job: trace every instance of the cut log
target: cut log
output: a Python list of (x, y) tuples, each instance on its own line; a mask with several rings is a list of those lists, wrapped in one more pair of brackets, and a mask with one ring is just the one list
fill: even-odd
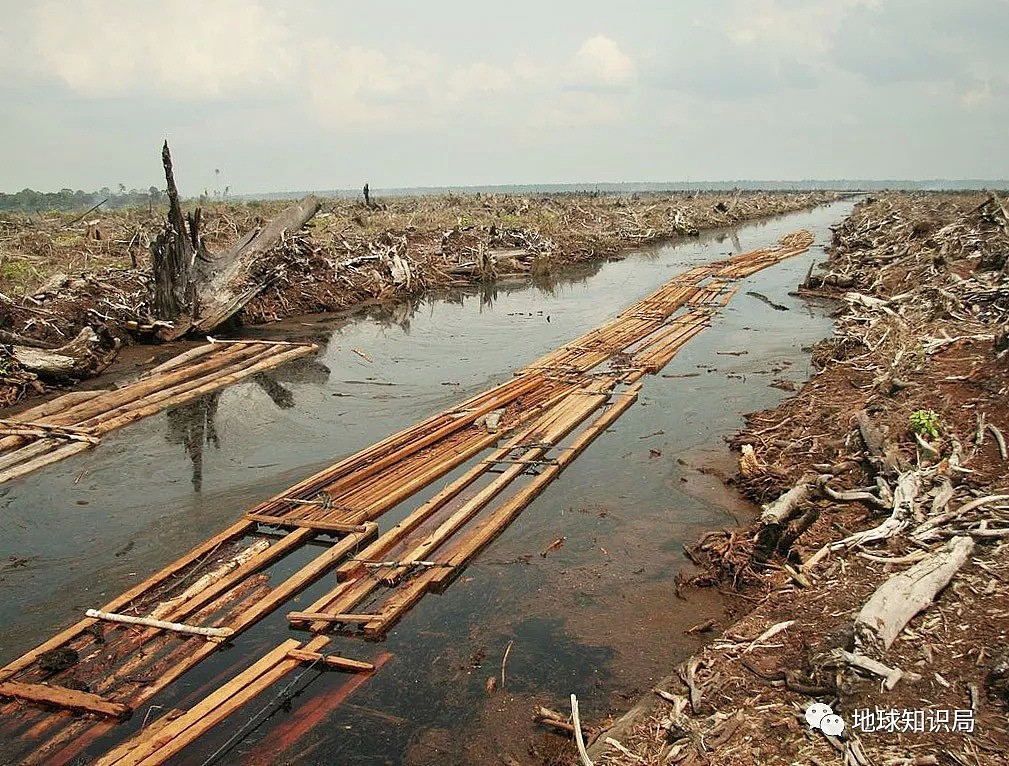
[(862, 608), (855, 622), (856, 645), (863, 649), (877, 651), (888, 649), (898, 635), (913, 617), (932, 603), (936, 596), (971, 557), (975, 544), (969, 536), (959, 536), (952, 539), (928, 558), (893, 576), (880, 586)]
[(801, 503), (808, 498), (812, 486), (811, 481), (816, 477), (811, 474), (807, 474), (793, 487), (773, 502), (762, 506), (761, 524), (782, 523), (791, 518), (796, 514)]
[(23, 345), (15, 345), (11, 347), (12, 356), (22, 368), (35, 373), (44, 379), (56, 381), (87, 378), (98, 374), (111, 364), (118, 352), (120, 341), (109, 337), (103, 338), (90, 326), (82, 329), (75, 338), (63, 346), (49, 350)]
[(43, 684), (28, 684), (8, 681), (0, 684), (0, 697), (9, 697), (66, 708), (72, 710), (80, 710), (116, 718), (126, 718), (132, 713), (128, 706), (106, 700), (95, 694), (62, 687)]

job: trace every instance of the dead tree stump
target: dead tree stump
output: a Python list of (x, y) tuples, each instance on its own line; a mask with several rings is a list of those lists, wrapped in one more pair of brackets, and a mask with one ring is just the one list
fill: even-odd
[(169, 148), (166, 140), (161, 154), (166, 177), (169, 202), (169, 213), (164, 228), (151, 245), (151, 253), (154, 281), (153, 308), (157, 319), (173, 321), (183, 316), (194, 317), (197, 309), (195, 297), (195, 285), (191, 277), (199, 240), (198, 228), (200, 217), (199, 208), (189, 220), (190, 228), (182, 213)]
[(166, 140), (162, 152), (169, 202), (169, 214), (163, 229), (151, 246), (154, 286), (152, 305), (156, 318), (173, 324), (172, 328), (159, 331), (162, 340), (173, 340), (191, 331), (203, 333), (210, 332), (233, 317), (253, 298), (280, 276), (276, 269), (254, 273), (253, 266), (288, 235), (301, 229), (319, 210), (320, 202), (311, 195), (290, 206), (261, 228), (249, 232), (233, 247), (220, 254), (208, 254), (200, 233), (202, 219), (199, 207), (193, 215), (183, 216), (174, 177), (171, 155)]

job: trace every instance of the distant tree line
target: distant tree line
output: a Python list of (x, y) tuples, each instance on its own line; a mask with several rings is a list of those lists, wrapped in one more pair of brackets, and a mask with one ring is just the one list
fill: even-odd
[(157, 204), (167, 199), (165, 192), (157, 187), (151, 186), (147, 190), (137, 189), (128, 189), (121, 183), (116, 191), (106, 187), (90, 192), (65, 188), (57, 192), (43, 192), (27, 189), (11, 194), (0, 192), (0, 212), (12, 212), (33, 213), (54, 211), (69, 212), (82, 212), (106, 200), (103, 205), (103, 209), (110, 209)]

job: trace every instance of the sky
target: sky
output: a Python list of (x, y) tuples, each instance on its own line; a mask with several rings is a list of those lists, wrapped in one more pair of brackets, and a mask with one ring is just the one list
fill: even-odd
[(622, 0), (512, 0), (508, 3), (467, 0), (157, 0), (0, 0), (0, 190), (164, 186), (159, 147), (168, 138), (184, 195), (229, 187), (233, 193), (372, 187), (702, 180), (842, 178), (846, 179), (1009, 178), (1009, 0)]

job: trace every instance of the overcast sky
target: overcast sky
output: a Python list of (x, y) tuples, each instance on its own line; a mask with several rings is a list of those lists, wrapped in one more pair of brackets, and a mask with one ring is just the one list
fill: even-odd
[(511, 0), (507, 3), (475, 0), (157, 0), (0, 0), (0, 190), (161, 186), (159, 143), (169, 138), (184, 194), (228, 186), (236, 193), (358, 187), (367, 179), (374, 187), (566, 182), (837, 178), (1006, 178), (1009, 169), (1009, 0), (622, 0)]

